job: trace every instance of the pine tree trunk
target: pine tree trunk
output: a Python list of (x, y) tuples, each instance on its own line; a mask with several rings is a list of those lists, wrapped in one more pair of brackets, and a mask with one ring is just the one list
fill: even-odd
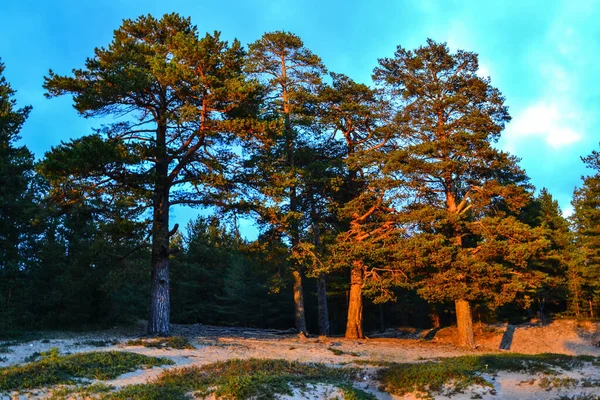
[(330, 333), (330, 328), (328, 310), (327, 299), (326, 282), (325, 277), (321, 275), (317, 279), (318, 310), (318, 314), (319, 334), (321, 335), (328, 336)]
[(303, 288), (303, 283), (302, 274), (300, 270), (294, 269), (292, 273), (294, 280), (293, 293), (294, 291), (295, 318), (296, 329), (301, 333), (307, 333), (305, 313), (304, 307)]
[[(319, 334), (323, 336), (328, 336), (330, 333), (330, 329), (328, 309), (327, 298), (327, 288), (325, 276), (322, 274), (317, 277), (317, 288), (318, 310), (318, 322)], [(321, 241), (320, 226), (317, 221), (316, 212), (311, 213), (311, 215), (313, 222), (314, 243), (317, 254), (321, 254), (322, 250)]]
[(433, 329), (438, 328), (441, 326), (440, 318), (440, 314), (437, 309), (438, 308), (435, 308), (431, 311), (430, 316), (430, 322)]
[(363, 277), (363, 266), (361, 262), (355, 261), (351, 271), (351, 279), (348, 312), (348, 316), (345, 337), (355, 339), (364, 338), (362, 327), (363, 299), (362, 300)]
[[(157, 204), (155, 207), (152, 240), (152, 250), (151, 299), (150, 316), (148, 326), (148, 335), (154, 335), (165, 336), (169, 334), (170, 293), (169, 272), (169, 240), (168, 217), (168, 203), (163, 200), (157, 200)], [(160, 199), (164, 199), (164, 195)]]
[[(290, 109), (287, 85), (287, 67), (285, 63), (285, 55), (281, 55), (281, 62), (282, 86), (282, 93), (284, 120), (284, 131), (286, 139), (287, 166), (293, 175), (296, 175), (295, 166), (295, 137), (291, 122)], [(298, 265), (297, 261), (293, 261), (292, 270), (294, 281), (294, 288), (295, 324), (298, 331), (302, 333), (307, 333), (303, 291), (303, 284), (302, 267)], [(292, 253), (296, 249), (300, 242), (299, 222), (296, 216), (291, 219), (290, 226)], [(289, 212), (294, 215), (298, 212), (296, 183), (291, 183), (289, 190)]]
[[(292, 260), (292, 272), (294, 280), (294, 285), (293, 289), (294, 293), (295, 319), (296, 329), (302, 333), (307, 333), (303, 289), (303, 275), (302, 267), (296, 260)], [(292, 252), (294, 252), (300, 243), (299, 230), (299, 225), (297, 221), (292, 221), (291, 225), (292, 243)], [(290, 212), (297, 212), (297, 203), (296, 190), (295, 186), (292, 186), (290, 192)]]
[(170, 188), (168, 178), (169, 161), (166, 150), (166, 124), (159, 119), (157, 134), (155, 177), (155, 182), (153, 204), (152, 251), (151, 296), (150, 313), (147, 330), (149, 335), (167, 336), (169, 332), (170, 316), (170, 291), (169, 268), (169, 194)]
[(471, 308), (469, 302), (465, 300), (456, 300), (455, 302), (457, 322), (458, 333), (459, 339), (459, 345), (468, 347), (472, 348), (475, 347), (474, 335), (473, 326), (473, 321), (471, 312)]

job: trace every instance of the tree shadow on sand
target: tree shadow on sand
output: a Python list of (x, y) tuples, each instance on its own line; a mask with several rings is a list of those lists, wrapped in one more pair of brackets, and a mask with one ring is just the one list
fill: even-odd
[(423, 337), (424, 340), (429, 341), (433, 340), (437, 333), (440, 331), (441, 327), (437, 327), (432, 329)]
[(506, 330), (503, 335), (499, 348), (502, 350), (510, 350), (510, 349), (512, 345), (514, 334), (516, 329), (516, 325), (508, 324)]

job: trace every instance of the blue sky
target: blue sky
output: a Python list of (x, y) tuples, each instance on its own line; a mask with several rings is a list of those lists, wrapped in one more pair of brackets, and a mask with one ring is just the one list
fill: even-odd
[[(191, 18), (201, 32), (221, 31), (225, 39), (237, 38), (246, 45), (268, 31), (284, 30), (299, 34), (307, 47), (320, 56), (331, 71), (342, 72), (359, 81), (368, 83), (378, 58), (392, 56), (397, 45), (415, 49), (429, 37), (437, 41), (446, 41), (453, 50), (464, 49), (479, 53), (481, 70), (504, 95), (513, 118), (498, 146), (517, 155), (537, 188), (547, 187), (568, 214), (573, 189), (586, 171), (579, 157), (599, 147), (600, 130), (600, 0), (543, 1), (524, 0), (456, 1), (449, 0), (345, 1), (272, 1), (128, 0), (78, 0), (1, 0), (0, 5), (0, 56), (6, 66), (5, 75), (17, 93), (18, 105), (33, 105), (33, 111), (22, 132), (22, 142), (30, 148), (38, 158), (61, 141), (87, 134), (100, 121), (83, 119), (76, 114), (69, 97), (47, 100), (42, 89), (43, 77), (51, 69), (62, 75), (82, 66), (86, 57), (92, 56), (95, 47), (107, 45), (123, 19), (150, 13), (157, 16), (174, 11)], [(183, 224), (198, 211), (176, 209), (174, 218)]]

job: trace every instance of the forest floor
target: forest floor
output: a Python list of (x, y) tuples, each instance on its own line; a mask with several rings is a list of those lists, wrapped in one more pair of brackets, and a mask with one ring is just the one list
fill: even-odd
[[(378, 399), (415, 399), (425, 394), (414, 391), (400, 395), (412, 384), (410, 376), (399, 380), (405, 383), (382, 384), (382, 371), (392, 367), (403, 373), (409, 364), (424, 364), (449, 358), (448, 366), (461, 365), (459, 372), (416, 371), (417, 376), (436, 380), (436, 373), (449, 373), (449, 380), (440, 388), (432, 388), (429, 395), (436, 399), (546, 399), (577, 400), (600, 399), (600, 324), (567, 320), (557, 320), (547, 324), (505, 325), (476, 325), (477, 349), (465, 349), (455, 345), (455, 328), (446, 328), (439, 330), (393, 329), (358, 340), (330, 337), (306, 337), (279, 331), (214, 327), (199, 325), (173, 325), (173, 336), (185, 338), (183, 346), (172, 346), (167, 342), (159, 343), (141, 338), (143, 332), (142, 328), (129, 330), (121, 329), (84, 333), (49, 332), (34, 340), (0, 341), (0, 367), (17, 367), (35, 360), (55, 347), (62, 354), (115, 351), (134, 353), (171, 360), (174, 364), (137, 370), (101, 382), (114, 392), (132, 385), (142, 385), (153, 382), (166, 371), (175, 372), (183, 368), (208, 366), (216, 362), (237, 359), (273, 359), (311, 363), (318, 363), (337, 368), (354, 367), (358, 372), (352, 377), (352, 385)], [(461, 369), (465, 359), (459, 357), (471, 355), (467, 360), (486, 360), (488, 354), (503, 356), (517, 353), (533, 355), (547, 353), (575, 356), (593, 356), (575, 364), (567, 365), (553, 364), (553, 369), (507, 370), (488, 370), (488, 362), (478, 370), (468, 371)], [(361, 397), (346, 397), (340, 388), (329, 382), (318, 382), (294, 388), (291, 394), (277, 396), (283, 399), (324, 399)], [(0, 399), (57, 398), (90, 398), (106, 396), (98, 394), (61, 392), (47, 388), (0, 392)], [(467, 374), (466, 387), (457, 385)], [(2, 380), (3, 368), (0, 372), (0, 389)], [(424, 385), (434, 386), (431, 380)]]

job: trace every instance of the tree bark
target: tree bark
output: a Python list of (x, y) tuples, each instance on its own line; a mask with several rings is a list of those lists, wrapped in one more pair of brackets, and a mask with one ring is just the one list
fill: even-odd
[(303, 283), (302, 274), (300, 270), (294, 269), (292, 273), (294, 280), (293, 292), (294, 294), (295, 316), (295, 321), (296, 329), (301, 333), (307, 333), (305, 314), (304, 306), (303, 289)]
[(325, 277), (321, 275), (317, 279), (318, 310), (318, 316), (319, 334), (321, 335), (328, 336), (330, 333), (330, 328), (328, 310), (327, 299), (326, 282)]
[(473, 327), (473, 321), (471, 311), (470, 303), (466, 300), (455, 300), (457, 324), (459, 340), (459, 345), (467, 347), (474, 348), (475, 346)]
[[(291, 114), (288, 90), (286, 58), (286, 54), (280, 54), (281, 70), (281, 83), (284, 120), (284, 132), (286, 140), (287, 165), (290, 169), (291, 173), (295, 175), (295, 162), (294, 133), (291, 121)], [(303, 279), (301, 266), (295, 261), (293, 261), (292, 270), (294, 281), (294, 289), (295, 323), (297, 331), (303, 333), (307, 333), (303, 292)], [(289, 229), (291, 238), (292, 253), (300, 243), (299, 223), (295, 214), (291, 220)], [(295, 182), (292, 182), (289, 189), (289, 199), (290, 203), (289, 208), (290, 213), (297, 213), (297, 191)]]
[(440, 315), (437, 309), (434, 309), (430, 314), (430, 322), (433, 329), (438, 328), (441, 326), (440, 319)]
[[(330, 333), (330, 329), (327, 299), (327, 288), (325, 275), (321, 274), (317, 277), (317, 289), (318, 311), (318, 322), (319, 334), (323, 336), (328, 336)], [(313, 222), (314, 240), (315, 250), (319, 256), (322, 252), (322, 248), (320, 230), (320, 226), (317, 220), (317, 214), (315, 210), (311, 214), (311, 218)]]
[(168, 217), (168, 202), (164, 197), (169, 195), (164, 193), (156, 200), (154, 212), (154, 219), (152, 237), (152, 254), (151, 297), (150, 316), (148, 324), (148, 335), (154, 335), (165, 336), (169, 334), (170, 306), (169, 258), (169, 240)]
[(348, 315), (345, 337), (347, 338), (356, 339), (364, 338), (362, 326), (363, 301), (362, 294), (364, 275), (363, 266), (360, 261), (355, 261), (351, 270), (351, 281), (349, 298)]
[(169, 267), (169, 197), (170, 188), (168, 176), (169, 161), (167, 153), (166, 140), (166, 124), (162, 118), (158, 118), (156, 146), (155, 182), (153, 204), (152, 249), (151, 296), (150, 312), (147, 331), (149, 335), (168, 336), (170, 328), (170, 290)]
[[(307, 333), (303, 289), (303, 270), (301, 265), (295, 260), (293, 260), (292, 271), (294, 282), (293, 290), (294, 294), (295, 321), (296, 329), (302, 333)], [(292, 252), (294, 252), (300, 243), (299, 230), (299, 225), (297, 221), (293, 219), (290, 226), (291, 234)], [(297, 213), (297, 205), (296, 188), (293, 184), (290, 189), (290, 212)], [(289, 156), (293, 161), (293, 154)]]

